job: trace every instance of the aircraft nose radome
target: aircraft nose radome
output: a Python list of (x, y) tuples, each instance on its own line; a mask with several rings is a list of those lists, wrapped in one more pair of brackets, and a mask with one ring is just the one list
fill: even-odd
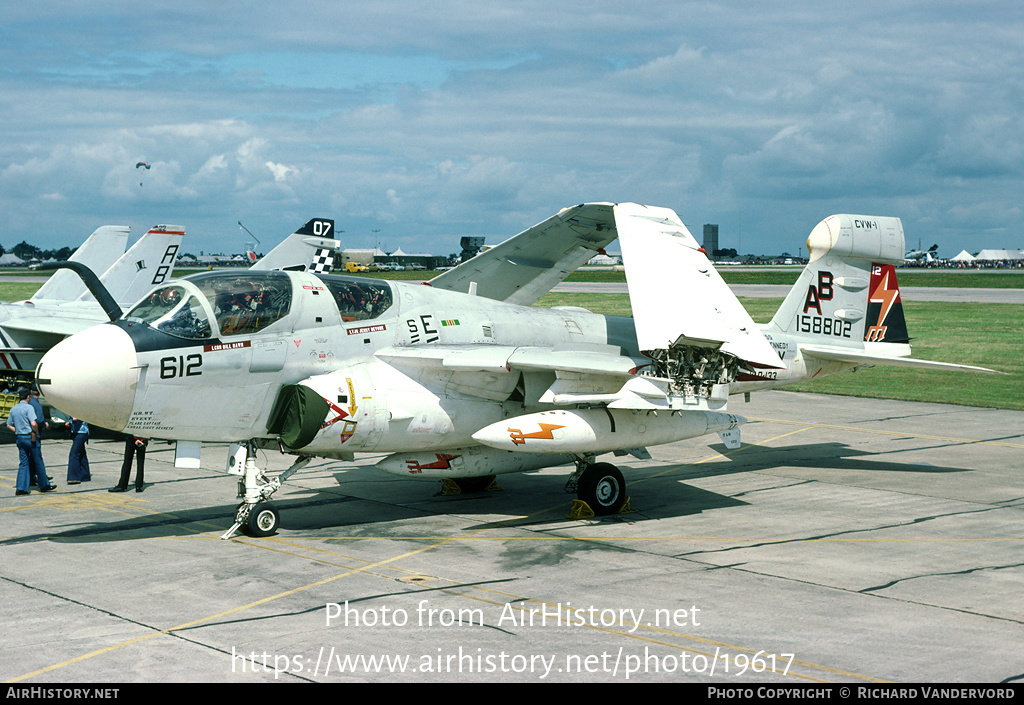
[(50, 405), (63, 412), (104, 428), (120, 431), (127, 425), (132, 408), (138, 379), (137, 356), (133, 342), (125, 331), (113, 325), (101, 324), (74, 335), (58, 343), (44, 355), (36, 371), (38, 385)]

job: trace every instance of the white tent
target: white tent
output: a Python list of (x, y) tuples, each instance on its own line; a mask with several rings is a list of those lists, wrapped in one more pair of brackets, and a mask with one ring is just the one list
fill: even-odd
[(1024, 250), (990, 249), (984, 249), (977, 255), (976, 259), (981, 260), (989, 260), (991, 261), (1024, 259)]
[(12, 253), (7, 253), (0, 256), (0, 266), (15, 266), (24, 264), (25, 261)]
[(960, 253), (950, 259), (950, 261), (961, 262), (970, 262), (975, 260), (975, 257), (973, 256), (965, 250), (962, 250)]

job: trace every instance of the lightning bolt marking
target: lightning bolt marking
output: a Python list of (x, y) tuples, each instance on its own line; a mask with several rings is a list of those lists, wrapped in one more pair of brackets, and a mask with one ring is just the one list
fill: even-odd
[(869, 303), (880, 303), (882, 306), (876, 326), (881, 327), (896, 300), (899, 296), (899, 292), (898, 288), (890, 289), (888, 285), (890, 271), (887, 267), (879, 284), (872, 293), (869, 299)]
[(527, 439), (553, 439), (552, 431), (563, 428), (565, 426), (542, 423), (538, 423), (540, 430), (532, 433), (525, 434), (519, 429), (507, 428), (510, 433), (510, 438), (514, 444), (524, 444)]

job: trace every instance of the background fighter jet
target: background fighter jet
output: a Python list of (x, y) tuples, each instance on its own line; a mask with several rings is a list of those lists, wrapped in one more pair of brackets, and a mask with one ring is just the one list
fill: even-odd
[[(104, 309), (87, 289), (81, 277), (74, 272), (62, 269), (55, 272), (36, 292), (31, 299), (12, 303), (0, 303), (0, 361), (7, 373), (26, 378), (31, 376), (43, 353), (63, 338), (92, 326), (110, 320)], [(125, 253), (125, 247), (129, 231), (128, 226), (104, 226), (96, 230), (68, 261), (86, 267), (88, 271), (101, 273), (99, 278), (112, 301), (122, 306), (130, 305), (153, 287), (171, 278), (174, 264), (184, 233), (182, 226), (158, 225), (147, 232)]]
[(934, 244), (927, 250), (920, 249), (906, 252), (903, 259), (908, 263), (915, 262), (922, 262), (932, 263), (938, 261), (938, 244)]
[(311, 271), (319, 273), (329, 273), (333, 267), (333, 253), (340, 248), (341, 243), (333, 238), (334, 232), (334, 221), (326, 218), (312, 218), (300, 228), (280, 243), (269, 253), (252, 265), (251, 270), (274, 270)]
[[(280, 516), (269, 500), (279, 486), (313, 457), (352, 459), (356, 452), (389, 453), (377, 466), (395, 474), (475, 481), (499, 474), (575, 462), (568, 486), (598, 515), (620, 511), (628, 500), (621, 471), (595, 458), (608, 452), (645, 456), (644, 447), (719, 432), (730, 447), (737, 447), (743, 418), (727, 411), (729, 395), (880, 363), (945, 368), (957, 366), (912, 359), (893, 264), (902, 261), (904, 238), (899, 218), (839, 215), (824, 220), (809, 235), (810, 262), (770, 325), (755, 325), (674, 211), (632, 204), (599, 203), (572, 207), (439, 277), (428, 286), (307, 272), (235, 272), (198, 274), (157, 287), (121, 319), (88, 330), (52, 348), (37, 368), (39, 386), (56, 407), (97, 425), (134, 434), (178, 441), (179, 448), (204, 441), (233, 443), (227, 470), (239, 476), (241, 503), (228, 538), (239, 526), (258, 536), (275, 532)], [(570, 306), (545, 309), (524, 307), (617, 237), (621, 245), (634, 319), (603, 316)], [(254, 464), (258, 447), (279, 447), (299, 458), (282, 476), (268, 480)]]

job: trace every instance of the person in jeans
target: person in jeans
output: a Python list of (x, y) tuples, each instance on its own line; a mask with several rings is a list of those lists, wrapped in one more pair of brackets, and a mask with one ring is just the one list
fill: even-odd
[(87, 423), (79, 419), (73, 418), (65, 424), (70, 430), (72, 438), (72, 445), (69, 453), (67, 477), (68, 484), (77, 484), (91, 480), (91, 476), (88, 459), (86, 453), (86, 445), (89, 439), (89, 428)]
[(7, 426), (16, 436), (16, 442), (19, 452), (19, 465), (16, 483), (16, 495), (27, 495), (31, 493), (29, 489), (31, 472), (34, 467), (37, 471), (36, 476), (40, 492), (47, 492), (53, 490), (56, 486), (49, 483), (46, 474), (45, 469), (35, 468), (36, 463), (35, 459), (36, 455), (35, 448), (38, 437), (38, 425), (35, 411), (29, 402), (30, 391), (26, 388), (21, 388), (19, 392), (20, 401), (12, 410), (7, 421)]

